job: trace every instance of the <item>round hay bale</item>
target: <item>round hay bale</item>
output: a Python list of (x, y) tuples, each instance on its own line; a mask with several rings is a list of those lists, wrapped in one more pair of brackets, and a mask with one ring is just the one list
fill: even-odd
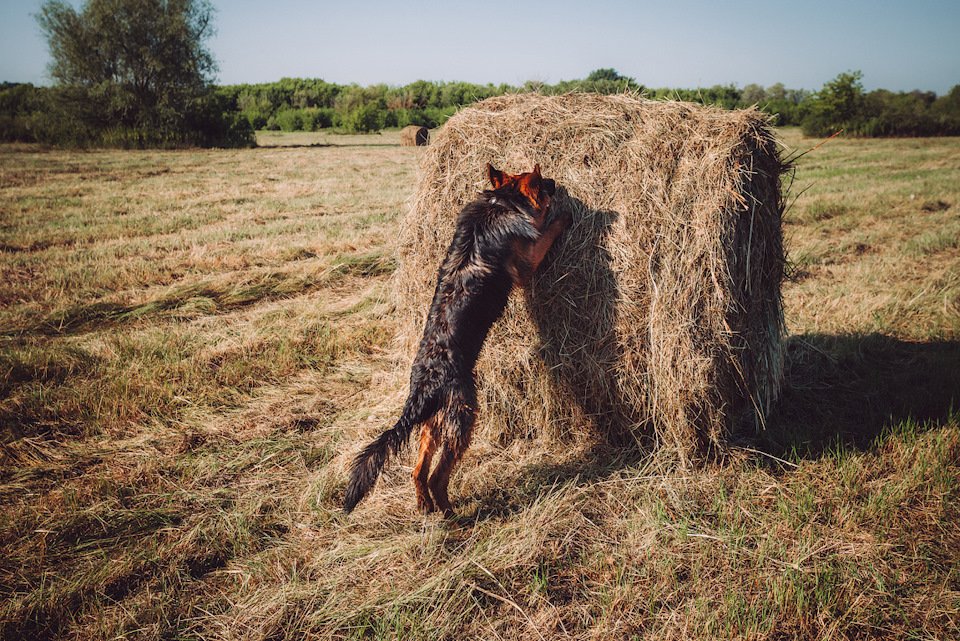
[(610, 96), (522, 94), (491, 98), (458, 112), (439, 131), (421, 163), (410, 210), (402, 224), (394, 286), (401, 321), (400, 344), (409, 358), (415, 353), (436, 283), (437, 268), (449, 244), (457, 212), (487, 186), (484, 170), (488, 162), (509, 173), (529, 172), (536, 162), (559, 187), (554, 206), (571, 210), (573, 226), (558, 240), (528, 291), (515, 292), (503, 318), (492, 328), (477, 366), (480, 405), (478, 430), (496, 443), (518, 438), (652, 438), (661, 450), (676, 452), (683, 465), (712, 446), (722, 448), (736, 422), (751, 415), (760, 423), (776, 398), (781, 379), (783, 323), (780, 287), (784, 271), (781, 175), (787, 168), (765, 116), (755, 110), (731, 111), (679, 102), (652, 102), (631, 94)]
[(403, 128), (400, 133), (401, 146), (424, 146), (428, 144), (429, 140), (429, 132), (427, 128), (414, 125), (410, 125)]

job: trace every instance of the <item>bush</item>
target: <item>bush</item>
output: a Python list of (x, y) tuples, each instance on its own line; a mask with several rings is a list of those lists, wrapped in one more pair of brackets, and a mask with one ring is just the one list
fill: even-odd
[(343, 124), (344, 128), (351, 132), (360, 133), (368, 133), (376, 131), (382, 128), (381, 107), (376, 102), (371, 102), (360, 106), (349, 112), (344, 119)]
[(410, 125), (423, 126), (428, 126), (423, 115), (422, 110), (418, 109), (395, 109), (392, 112), (395, 123), (395, 126), (402, 128)]
[(800, 104), (806, 109), (802, 121), (803, 132), (808, 136), (821, 137), (830, 135), (842, 128), (849, 135), (871, 137), (914, 137), (948, 135), (960, 135), (960, 89), (955, 87), (946, 97), (937, 98), (932, 92), (913, 91), (908, 93), (879, 90), (864, 94), (860, 82), (860, 71), (840, 75), (828, 84), (808, 103)]
[(286, 109), (277, 113), (275, 117), (279, 129), (288, 132), (303, 130), (303, 118), (300, 110), (290, 109)]
[(82, 121), (74, 117), (58, 107), (52, 96), (48, 108), (35, 114), (31, 119), (30, 127), (37, 141), (51, 146), (86, 147), (94, 143), (96, 137), (93, 130)]
[(252, 129), (257, 130), (266, 128), (270, 116), (256, 108), (252, 108), (241, 112), (240, 112), (243, 117), (247, 119)]
[(36, 138), (30, 126), (30, 118), (4, 115), (0, 115), (0, 142), (36, 142)]
[(302, 129), (305, 131), (318, 131), (318, 130), (332, 127), (334, 123), (334, 110), (329, 108), (306, 108), (301, 111), (302, 119)]
[(436, 128), (441, 126), (453, 115), (459, 110), (455, 105), (443, 108), (428, 108), (423, 111), (425, 122), (419, 126), (425, 126), (429, 128)]
[(253, 129), (249, 120), (241, 114), (229, 109), (230, 98), (222, 93), (211, 93), (194, 101), (187, 114), (182, 140), (172, 142), (205, 147), (251, 147), (256, 145)]
[(796, 126), (801, 124), (805, 111), (803, 103), (798, 104), (786, 98), (777, 98), (769, 100), (766, 104), (760, 106), (766, 112), (777, 116), (775, 123), (778, 126)]
[[(47, 108), (34, 114), (30, 121), (30, 128), (38, 141), (50, 145), (76, 147), (155, 148), (171, 148), (192, 146), (211, 147), (235, 147), (256, 146), (250, 122), (243, 115), (231, 109), (228, 98), (212, 91), (188, 103), (185, 113), (175, 115), (179, 126), (162, 128), (149, 125), (127, 125), (118, 120), (111, 125), (110, 116), (97, 94), (60, 87), (50, 90)], [(104, 109), (106, 115), (96, 122), (91, 116), (77, 118), (76, 109), (91, 109), (98, 105)]]
[(30, 84), (0, 83), (0, 142), (35, 142), (36, 138), (31, 128), (31, 120), (34, 113), (42, 110), (43, 104), (43, 98), (42, 91)]
[(849, 123), (841, 122), (837, 120), (829, 114), (822, 111), (813, 111), (808, 113), (804, 116), (801, 124), (802, 130), (805, 136), (819, 138), (830, 136), (842, 129), (850, 133), (851, 128)]

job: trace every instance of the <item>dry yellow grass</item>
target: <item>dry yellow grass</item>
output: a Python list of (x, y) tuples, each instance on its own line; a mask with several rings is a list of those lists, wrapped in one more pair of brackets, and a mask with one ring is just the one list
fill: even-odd
[[(960, 632), (960, 432), (955, 400), (960, 398), (960, 254), (952, 221), (960, 199), (960, 140), (902, 141), (835, 140), (800, 160), (785, 221), (793, 278), (783, 289), (788, 333), (784, 396), (763, 433), (736, 433), (726, 461), (688, 472), (660, 460), (534, 439), (502, 439), (482, 429), (453, 482), (461, 519), (453, 523), (413, 512), (407, 462), (389, 468), (369, 502), (345, 519), (338, 507), (351, 454), (367, 435), (392, 422), (401, 406), (409, 363), (396, 360), (399, 322), (389, 290), (399, 219), (412, 192), (420, 150), (382, 145), (385, 137), (371, 137), (374, 146), (276, 148), (215, 152), (45, 152), (25, 146), (0, 146), (0, 580), (0, 637), (38, 639), (305, 639), (386, 638), (620, 639), (747, 638), (754, 639), (957, 638)], [(783, 138), (799, 152), (817, 144), (787, 130)]]

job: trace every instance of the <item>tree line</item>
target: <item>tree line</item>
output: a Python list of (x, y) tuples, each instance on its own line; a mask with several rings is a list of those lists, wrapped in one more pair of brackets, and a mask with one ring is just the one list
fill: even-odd
[[(780, 83), (764, 88), (752, 83), (740, 89), (732, 84), (701, 89), (648, 88), (611, 70), (600, 69), (583, 80), (563, 81), (553, 85), (530, 81), (521, 86), (419, 81), (404, 86), (372, 85), (338, 85), (318, 79), (284, 79), (269, 83), (215, 86), (200, 97), (182, 104), (183, 111), (168, 114), (169, 126), (146, 118), (138, 120), (124, 115), (130, 110), (102, 108), (103, 95), (93, 96), (82, 88), (38, 87), (28, 84), (0, 83), (0, 139), (7, 141), (37, 141), (52, 144), (89, 144), (119, 147), (171, 146), (232, 146), (253, 144), (253, 130), (370, 132), (413, 125), (436, 128), (459, 109), (488, 97), (533, 91), (554, 95), (578, 90), (609, 94), (632, 90), (654, 100), (673, 99), (737, 109), (755, 106), (770, 114), (777, 126), (801, 126), (806, 136), (826, 136), (844, 128), (845, 135), (875, 137), (960, 136), (960, 84), (943, 97), (930, 92), (863, 91), (860, 72), (844, 72), (815, 92), (786, 88)], [(106, 103), (124, 103), (114, 98)]]
[(217, 67), (204, 43), (213, 33), (213, 6), (206, 0), (87, 0), (79, 11), (63, 0), (47, 0), (35, 16), (46, 38), (52, 59), (48, 70), (55, 83), (51, 88), (0, 82), (0, 141), (36, 141), (54, 145), (128, 147), (231, 146), (254, 145), (254, 130), (313, 131), (323, 129), (361, 133), (411, 125), (438, 127), (459, 108), (493, 96), (534, 91), (556, 94), (578, 91), (602, 93), (639, 92), (649, 98), (683, 100), (735, 109), (754, 105), (771, 114), (777, 126), (800, 126), (810, 136), (830, 135), (841, 128), (854, 136), (915, 136), (960, 135), (960, 84), (942, 98), (931, 92), (864, 91), (860, 71), (842, 73), (815, 92), (785, 88), (780, 82), (769, 87), (721, 85), (703, 89), (649, 88), (611, 69), (597, 69), (583, 79), (549, 84), (530, 80), (521, 86), (419, 81), (404, 86), (335, 84), (318, 79), (284, 79), (269, 83), (216, 86), (211, 79)]
[(853, 136), (921, 136), (960, 135), (960, 84), (942, 98), (930, 91), (894, 92), (883, 90), (864, 92), (859, 71), (842, 73), (815, 92), (787, 88), (780, 82), (766, 88), (751, 83), (746, 86), (720, 85), (702, 89), (648, 88), (612, 69), (598, 69), (582, 80), (563, 81), (553, 85), (530, 81), (521, 86), (418, 81), (404, 86), (373, 85), (368, 87), (335, 85), (322, 80), (286, 79), (271, 83), (227, 86), (219, 89), (253, 128), (303, 132), (331, 128), (352, 132), (368, 132), (414, 124), (431, 128), (438, 127), (459, 108), (492, 96), (533, 91), (551, 95), (580, 91), (608, 94), (633, 91), (655, 100), (673, 99), (737, 109), (755, 105), (772, 116), (777, 126), (801, 126), (808, 136), (829, 135), (840, 129)]

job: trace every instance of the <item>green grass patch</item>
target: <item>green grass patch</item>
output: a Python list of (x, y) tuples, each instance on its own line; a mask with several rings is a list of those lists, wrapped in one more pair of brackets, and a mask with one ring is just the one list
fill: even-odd
[(948, 250), (960, 249), (960, 221), (954, 221), (938, 229), (926, 232), (908, 241), (904, 248), (905, 252), (914, 256), (922, 256)]

